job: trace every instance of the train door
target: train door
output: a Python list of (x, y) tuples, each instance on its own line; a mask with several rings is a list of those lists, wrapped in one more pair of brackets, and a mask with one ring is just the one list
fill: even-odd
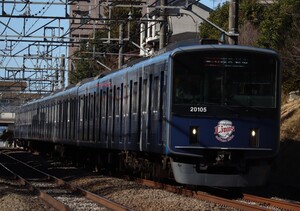
[(90, 121), (89, 127), (90, 141), (95, 141), (95, 123), (96, 125), (95, 118), (95, 102), (96, 92), (92, 92), (94, 93), (90, 96), (90, 110), (89, 114), (90, 116), (89, 123)]
[(78, 135), (78, 140), (84, 140), (84, 113), (85, 115), (84, 111), (84, 107), (85, 95), (81, 96), (79, 96), (80, 100), (79, 98), (79, 118)]
[[(140, 140), (139, 139), (140, 147), (140, 151), (145, 151), (147, 150), (149, 145), (150, 145), (149, 138), (150, 132), (151, 130), (149, 122), (151, 113), (149, 109), (151, 105), (151, 97), (150, 99), (151, 93), (152, 79), (152, 75), (148, 75), (144, 77), (141, 92), (142, 92), (141, 99), (141, 121)], [(145, 72), (149, 72), (148, 66), (146, 70), (145, 68)]]
[[(97, 118), (96, 120), (97, 122), (96, 131), (96, 135), (97, 139), (96, 137), (97, 142), (100, 142), (101, 140), (101, 127), (102, 111), (102, 105), (103, 97), (103, 93), (102, 89), (100, 89), (97, 96), (98, 96), (97, 103), (97, 110), (96, 108), (97, 116), (96, 114)], [(99, 84), (98, 87), (100, 87)]]
[(64, 131), (63, 124), (64, 113), (63, 104), (63, 100), (60, 100), (59, 102), (59, 106), (58, 119), (59, 123), (58, 127), (59, 133), (58, 137), (60, 141), (63, 137), (63, 129)]
[(77, 119), (79, 111), (78, 108), (79, 108), (78, 105), (78, 97), (74, 97), (72, 100), (72, 104), (71, 119), (71, 139), (72, 141), (76, 140), (77, 136), (76, 137), (78, 129), (78, 127), (77, 129), (78, 125), (78, 117)]
[(40, 128), (41, 126), (41, 131), (40, 136), (44, 141), (46, 137), (46, 107), (44, 102), (41, 106), (40, 121), (41, 125)]
[(140, 77), (138, 81), (133, 82), (131, 98), (131, 109), (130, 128), (130, 143), (128, 144), (132, 144), (135, 146), (133, 147), (138, 147), (140, 143), (139, 144), (140, 139), (141, 119), (141, 90), (142, 78)]
[(89, 101), (90, 97), (89, 96), (91, 95), (85, 95), (84, 104), (84, 118), (83, 116), (84, 122), (84, 128), (83, 126), (84, 132), (84, 136), (83, 140), (85, 141), (89, 140), (89, 116), (90, 118), (89, 113)]
[(70, 136), (71, 124), (70, 117), (71, 119), (71, 100), (70, 96), (68, 96), (66, 104), (67, 107), (66, 112), (66, 132), (65, 136), (66, 140), (70, 140)]
[(72, 113), (72, 118), (71, 123), (72, 121), (71, 132), (71, 138), (72, 140), (76, 140), (78, 137), (77, 138), (78, 124), (78, 110), (79, 112), (78, 107), (79, 109), (78, 102), (78, 97), (74, 97), (76, 98), (73, 98), (73, 103), (71, 104), (73, 104), (72, 108), (73, 106)]
[(114, 122), (114, 132), (113, 137), (114, 135), (114, 141), (117, 148), (120, 143), (121, 143), (122, 127), (122, 118), (123, 96), (123, 84), (122, 82), (121, 86), (116, 87), (115, 94), (115, 112), (114, 117), (115, 115)]
[(53, 102), (52, 104), (51, 102), (50, 115), (50, 123), (51, 121), (50, 125), (51, 137), (54, 142), (55, 138), (55, 118), (54, 114), (55, 108), (55, 102)]
[[(129, 103), (130, 89), (131, 85), (127, 83), (127, 80), (126, 82), (123, 89), (123, 95), (122, 106), (122, 110), (121, 115), (123, 116), (121, 126), (121, 134), (122, 142), (124, 143), (124, 147), (128, 144), (129, 138)], [(125, 150), (127, 148), (126, 146)]]
[(73, 129), (74, 115), (73, 117), (74, 113), (74, 99), (72, 98), (70, 98), (69, 103), (69, 117), (68, 122), (69, 132), (68, 136), (70, 141), (71, 141), (75, 138), (73, 138), (73, 134), (74, 128)]
[(58, 102), (56, 99), (54, 106), (53, 112), (54, 122), (54, 126), (53, 124), (54, 130), (53, 128), (54, 132), (54, 141), (58, 139)]
[(107, 129), (107, 116), (108, 110), (107, 112), (108, 94), (108, 88), (104, 89), (103, 88), (103, 92), (101, 106), (101, 135), (101, 142), (104, 147), (106, 145)]
[(107, 133), (106, 139), (107, 143), (107, 147), (109, 147), (113, 144), (114, 140), (113, 141), (114, 129), (114, 102), (115, 92), (114, 94), (115, 87), (113, 88), (111, 87), (108, 92), (108, 96), (107, 100), (108, 102), (107, 107), (108, 105), (107, 112), (107, 129), (106, 133)]
[(62, 135), (62, 139), (65, 140), (67, 139), (68, 129), (67, 125), (68, 113), (68, 100), (67, 98), (61, 102), (63, 102), (63, 122)]
[(45, 105), (45, 136), (48, 141), (50, 137), (49, 131), (50, 127), (50, 120), (49, 122), (50, 114), (50, 106), (48, 100)]
[(136, 146), (131, 146), (134, 144), (133, 133), (133, 119), (134, 115), (133, 114), (136, 108), (135, 107), (137, 106), (133, 106), (134, 102), (136, 102), (132, 99), (137, 98), (137, 82), (133, 82), (133, 80), (130, 80), (128, 90), (127, 89), (128, 97), (127, 99), (128, 103), (128, 107), (127, 105), (128, 110), (126, 119), (125, 124), (126, 126), (124, 132), (125, 130), (126, 142), (126, 149), (132, 149)]
[(162, 136), (164, 128), (163, 114), (163, 110), (164, 106), (165, 96), (164, 96), (166, 91), (165, 88), (165, 70), (166, 66), (165, 63), (164, 63), (157, 65), (155, 68), (155, 73), (153, 79), (152, 91), (151, 96), (152, 100), (151, 107), (151, 136), (151, 147), (152, 147), (151, 151), (161, 153), (163, 149), (163, 138)]

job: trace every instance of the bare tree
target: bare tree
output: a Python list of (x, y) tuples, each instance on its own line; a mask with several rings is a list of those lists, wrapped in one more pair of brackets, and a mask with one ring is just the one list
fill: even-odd
[(259, 37), (258, 29), (254, 24), (249, 21), (247, 21), (239, 30), (240, 33), (239, 38), (239, 44), (242, 45), (255, 46), (257, 45), (258, 35)]
[(284, 71), (284, 75), (283, 80), (284, 80), (288, 81), (288, 85), (286, 88), (289, 90), (299, 90), (300, 88), (300, 24), (298, 15), (293, 14), (293, 30), (291, 34), (286, 38), (286, 42), (285, 47), (281, 50), (281, 54), (283, 63)]

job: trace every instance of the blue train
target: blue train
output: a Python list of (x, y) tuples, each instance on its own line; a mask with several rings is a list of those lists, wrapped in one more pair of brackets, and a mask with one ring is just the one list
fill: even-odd
[(65, 146), (69, 145), (97, 149), (100, 157), (107, 156), (107, 162), (122, 163), (122, 166), (136, 171), (145, 172), (154, 177), (161, 175), (174, 178), (178, 183), (195, 185), (232, 187), (264, 185), (273, 158), (279, 150), (280, 108), (281, 85), (280, 80), (280, 60), (277, 54), (271, 50), (241, 46), (223, 45), (197, 45), (179, 46), (154, 57), (136, 63), (119, 70), (76, 85), (23, 105), (16, 114), (15, 136), (18, 140), (48, 142)]

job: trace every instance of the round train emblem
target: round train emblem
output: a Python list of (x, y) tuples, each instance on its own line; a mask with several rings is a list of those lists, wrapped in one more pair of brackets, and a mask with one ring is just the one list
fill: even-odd
[(214, 133), (217, 140), (223, 142), (227, 142), (231, 141), (234, 137), (234, 135), (235, 127), (233, 126), (231, 121), (227, 120), (223, 120), (219, 121), (217, 126), (215, 126), (215, 131)]

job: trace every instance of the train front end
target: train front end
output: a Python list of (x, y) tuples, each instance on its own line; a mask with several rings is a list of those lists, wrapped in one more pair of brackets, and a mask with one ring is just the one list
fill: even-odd
[(280, 109), (280, 63), (277, 55), (274, 51), (238, 46), (211, 46), (204, 46), (180, 48), (174, 51), (171, 57), (171, 72), (169, 91), (170, 109), (166, 118), (168, 135), (167, 136), (167, 153), (171, 158), (171, 165), (175, 179), (180, 183), (197, 185), (234, 187), (263, 185), (268, 175), (272, 160), (279, 149)]

